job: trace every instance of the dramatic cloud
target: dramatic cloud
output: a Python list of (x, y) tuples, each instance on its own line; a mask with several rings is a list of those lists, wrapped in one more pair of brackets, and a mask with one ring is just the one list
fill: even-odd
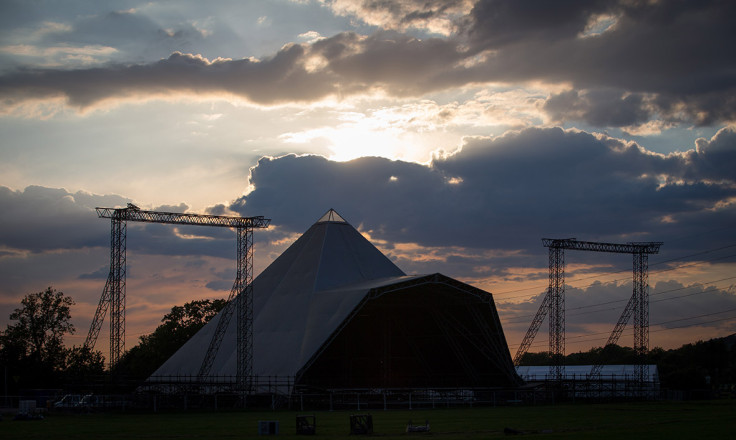
[(644, 125), (653, 115), (652, 105), (647, 105), (645, 98), (642, 94), (623, 94), (619, 91), (609, 90), (600, 90), (581, 92), (572, 90), (553, 95), (544, 103), (544, 109), (555, 121), (565, 121), (570, 120), (583, 121), (594, 126), (621, 127)]
[(585, 28), (591, 18), (597, 14), (604, 13), (618, 2), (602, 0), (568, 0), (551, 3), (543, 0), (527, 0), (523, 1), (503, 0), (481, 0), (476, 2), (467, 20), (469, 27), (467, 31), (473, 41), (479, 46), (498, 48), (527, 40), (552, 42), (576, 38)]
[[(488, 0), (478, 2), (470, 15), (467, 32), (473, 42), (474, 51), (489, 50), (488, 61), (476, 67), (477, 78), (490, 77), (506, 81), (540, 80), (552, 83), (570, 82), (577, 90), (618, 90), (621, 97), (627, 92), (656, 94), (657, 99), (642, 103), (642, 112), (652, 112), (651, 103), (666, 120), (688, 119), (700, 124), (710, 124), (716, 121), (733, 121), (736, 116), (734, 61), (727, 48), (735, 45), (736, 32), (731, 24), (736, 14), (736, 5), (729, 1), (643, 2), (608, 1), (572, 1), (560, 2)], [(610, 17), (610, 25), (601, 32), (585, 36), (587, 26), (603, 15)], [(599, 117), (584, 114), (575, 119), (592, 121)], [(578, 100), (572, 100), (570, 112), (580, 108)], [(558, 100), (555, 104), (555, 115), (561, 115)]]
[[(666, 335), (660, 336), (660, 332), (672, 332), (683, 328), (685, 333), (715, 335), (732, 334), (736, 329), (732, 318), (736, 310), (736, 297), (732, 278), (715, 286), (699, 284), (685, 285), (675, 281), (658, 282), (650, 287), (650, 333), (655, 345), (669, 345)], [(591, 346), (604, 346), (632, 293), (632, 283), (604, 283), (596, 282), (587, 286), (577, 287), (567, 284), (565, 293), (566, 311), (565, 316), (568, 352), (586, 349)], [(515, 335), (510, 341), (512, 354), (516, 349), (541, 303), (544, 294), (540, 294), (527, 301), (519, 302), (507, 302), (496, 300), (506, 333)], [(530, 351), (535, 352), (547, 350), (547, 331), (542, 327)], [(631, 321), (620, 338), (619, 345), (632, 345)]]
[(416, 29), (425, 29), (430, 32), (446, 35), (451, 34), (455, 27), (455, 21), (469, 12), (473, 4), (472, 0), (403, 0), (387, 1), (365, 0), (358, 1), (352, 0), (326, 0), (325, 4), (338, 14), (343, 15), (353, 16), (368, 24), (380, 27), (399, 30)]
[(92, 246), (103, 246), (109, 243), (109, 226), (97, 219), (94, 210), (94, 206), (123, 205), (128, 202), (120, 196), (97, 196), (82, 192), (71, 194), (65, 190), (31, 186), (22, 191), (14, 191), (6, 187), (0, 187), (0, 205), (4, 207), (0, 212), (0, 247), (23, 251), (39, 252), (60, 249), (73, 249)]
[[(243, 215), (262, 215), (273, 219), (274, 228), (262, 235), (270, 259), (272, 244), (302, 232), (328, 208), (335, 208), (403, 264), (418, 271), (437, 265), (454, 268), (454, 275), (474, 276), (493, 274), (509, 276), (509, 268), (544, 264), (539, 261), (529, 264), (528, 255), (538, 255), (541, 237), (575, 236), (581, 239), (608, 241), (666, 241), (668, 252), (677, 255), (736, 241), (729, 226), (736, 223), (736, 178), (732, 172), (736, 159), (736, 132), (726, 128), (709, 140), (700, 139), (695, 149), (679, 154), (655, 155), (630, 142), (583, 132), (533, 128), (495, 138), (469, 138), (457, 153), (439, 155), (428, 165), (370, 157), (339, 163), (320, 156), (288, 156), (261, 159), (251, 172), (252, 191), (228, 207), (216, 204), (209, 211), (220, 214), (235, 211)], [(3, 187), (0, 196), (2, 204), (0, 244), (6, 252), (41, 252), (109, 247), (109, 223), (96, 217), (94, 206), (124, 206), (128, 200), (118, 196), (100, 196), (32, 186), (20, 192)], [(232, 230), (129, 223), (129, 249), (153, 255), (193, 255), (232, 259)], [(726, 230), (704, 241), (690, 237), (708, 230)], [(153, 207), (160, 211), (185, 212), (187, 205)], [(83, 278), (98, 278), (97, 268), (84, 273)]]
[(289, 156), (262, 159), (252, 171), (251, 184), (256, 189), (231, 206), (235, 211), (268, 214), (277, 224), (294, 231), (304, 230), (304, 223), (295, 212), (303, 213), (309, 220), (332, 206), (349, 219), (355, 218), (372, 237), (394, 243), (417, 243), (424, 246), (456, 246), (503, 249), (537, 248), (542, 236), (573, 236), (612, 241), (660, 240), (684, 234), (699, 225), (726, 226), (736, 220), (736, 179), (729, 167), (736, 156), (736, 136), (732, 130), (723, 130), (710, 140), (699, 140), (697, 150), (666, 156), (649, 153), (635, 144), (582, 132), (534, 128), (492, 139), (470, 138), (457, 153), (438, 157), (428, 166), (379, 158), (362, 158), (347, 162), (333, 162), (318, 156)]
[(317, 42), (313, 46), (293, 44), (287, 45), (272, 57), (261, 60), (249, 59), (234, 60), (226, 59), (209, 60), (201, 56), (176, 52), (166, 59), (147, 65), (116, 66), (71, 70), (23, 70), (0, 77), (0, 96), (10, 108), (30, 99), (65, 98), (72, 106), (83, 109), (107, 99), (146, 99), (187, 94), (207, 96), (236, 96), (256, 103), (270, 105), (288, 102), (309, 102), (332, 96), (342, 96), (381, 90), (397, 95), (415, 95), (459, 82), (451, 77), (452, 65), (463, 58), (455, 44), (437, 38), (423, 41), (397, 34), (378, 34), (367, 38), (353, 33), (343, 33)]
[[(439, 271), (486, 288), (491, 277), (512, 282), (539, 282), (539, 288), (515, 294), (496, 295), (512, 342), (521, 336), (540, 299), (522, 300), (544, 289), (547, 259), (539, 238), (561, 236), (614, 242), (652, 240), (665, 241), (661, 259), (678, 258), (736, 243), (733, 226), (736, 222), (736, 178), (731, 171), (736, 155), (736, 132), (726, 128), (710, 139), (700, 139), (694, 149), (681, 154), (659, 155), (614, 138), (570, 130), (532, 128), (495, 138), (469, 138), (458, 152), (439, 154), (427, 165), (370, 157), (340, 163), (312, 155), (261, 159), (251, 172), (252, 191), (228, 207), (215, 204), (209, 212), (263, 215), (273, 219), (272, 230), (257, 232), (257, 273), (328, 209), (335, 208), (410, 274)], [(84, 316), (90, 315), (106, 275), (110, 223), (96, 218), (93, 206), (123, 206), (129, 199), (31, 186), (20, 192), (2, 188), (1, 271), (6, 282), (6, 291), (19, 297), (40, 266), (49, 266), (40, 279), (69, 290), (71, 285), (84, 308)], [(232, 283), (233, 231), (210, 228), (179, 228), (169, 225), (128, 223), (128, 248), (130, 252), (129, 288), (138, 325), (150, 326), (184, 293), (190, 298), (225, 294)], [(715, 279), (701, 279), (702, 286), (671, 281), (653, 288), (652, 299), (663, 302), (652, 314), (652, 323), (677, 330), (686, 318), (733, 309), (733, 293), (728, 284), (705, 285)], [(611, 301), (625, 302), (630, 290), (616, 283), (595, 283), (591, 286), (572, 284), (569, 290), (570, 335), (602, 332), (601, 323), (614, 323), (624, 304), (597, 307)], [(583, 258), (567, 272), (571, 279), (614, 270), (611, 261)], [(724, 332), (731, 323), (704, 319), (704, 326)], [(184, 212), (187, 205), (158, 206), (156, 210)], [(668, 306), (693, 301), (688, 311)], [(687, 299), (674, 301), (664, 299), (683, 294)], [(0, 307), (11, 309), (12, 301)]]
[[(31, 186), (20, 192), (0, 187), (0, 271), (0, 277), (3, 281), (0, 297), (0, 325), (4, 324), (22, 296), (51, 285), (73, 297), (77, 304), (73, 314), (82, 339), (69, 342), (81, 344), (109, 273), (110, 245), (110, 220), (98, 218), (94, 207), (124, 207), (131, 199), (113, 195), (104, 196), (80, 192), (73, 193), (60, 189)], [(182, 304), (181, 298), (192, 299), (227, 296), (235, 276), (235, 232), (226, 228), (182, 227), (170, 225), (127, 222), (127, 273), (129, 321), (132, 327), (141, 325), (149, 332), (173, 304)], [(159, 206), (152, 209), (161, 211), (185, 212), (188, 206), (182, 204), (175, 206)], [(264, 266), (260, 261), (255, 265), (260, 272)], [(132, 334), (131, 341), (137, 340), (137, 334)]]
[(0, 82), (0, 93), (10, 105), (29, 99), (63, 96), (74, 106), (85, 108), (105, 99), (118, 98), (146, 99), (178, 93), (205, 94), (213, 95), (234, 94), (254, 101), (272, 104), (285, 101), (311, 100), (323, 97), (334, 91), (327, 82), (308, 72), (298, 61), (303, 59), (304, 49), (297, 44), (284, 49), (272, 58), (261, 62), (248, 59), (235, 61), (227, 60), (210, 61), (199, 56), (175, 53), (168, 58), (153, 64), (121, 67), (117, 66), (82, 70), (62, 71), (26, 71), (5, 76)]
[[(28, 252), (36, 253), (78, 250), (91, 247), (110, 247), (110, 220), (98, 218), (94, 207), (124, 207), (131, 200), (115, 195), (106, 196), (94, 195), (84, 192), (70, 193), (65, 190), (31, 186), (22, 191), (15, 191), (0, 186), (0, 204), (4, 207), (0, 214), (0, 248), (14, 254)], [(230, 258), (233, 252), (232, 248), (233, 232), (225, 228), (208, 228), (129, 222), (128, 229), (130, 237), (127, 244), (131, 250), (160, 255), (185, 255), (212, 256)], [(186, 212), (188, 207), (183, 204), (176, 206), (160, 206), (152, 209), (165, 212)], [(89, 278), (100, 274), (94, 273), (83, 276)]]
[[(594, 125), (615, 127), (644, 124), (651, 119), (707, 125), (736, 120), (736, 79), (733, 74), (736, 62), (728, 50), (736, 40), (732, 19), (736, 18), (736, 6), (730, 1), (676, 2), (578, 1), (554, 2), (535, 1), (481, 0), (463, 17), (453, 18), (458, 31), (447, 37), (424, 39), (380, 29), (368, 36), (346, 31), (308, 44), (288, 44), (273, 55), (259, 59), (211, 59), (179, 51), (155, 63), (101, 66), (87, 69), (22, 69), (0, 75), (0, 95), (8, 108), (30, 99), (66, 98), (71, 106), (86, 108), (107, 99), (163, 97), (187, 94), (237, 96), (252, 102), (269, 105), (288, 102), (307, 102), (379, 91), (395, 96), (420, 96), (443, 89), (485, 84), (538, 82), (574, 86), (574, 90), (551, 95), (545, 107), (553, 119), (584, 121)], [(428, 2), (365, 2), (349, 7), (343, 2), (329, 2), (334, 11), (361, 16), (367, 21), (386, 24), (385, 29), (403, 29), (396, 23), (413, 23), (468, 11), (468, 3), (459, 1)], [(181, 30), (166, 38), (175, 38)]]
[[(257, 274), (329, 208), (335, 208), (407, 273), (441, 272), (493, 292), (505, 308), (503, 319), (520, 318), (509, 339), (520, 339), (529, 318), (515, 316), (537, 308), (531, 298), (545, 289), (548, 261), (540, 237), (563, 237), (616, 242), (658, 240), (666, 243), (655, 260), (663, 272), (651, 276), (654, 283), (703, 292), (662, 303), (674, 343), (693, 339), (675, 328), (684, 317), (668, 304), (686, 304), (695, 316), (729, 309), (734, 291), (730, 284), (707, 284), (731, 276), (736, 235), (736, 58), (731, 55), (736, 38), (736, 3), (728, 0), (355, 0), (234, 0), (169, 2), (130, 0), (60, 3), (7, 0), (0, 2), (0, 171), (0, 280), (0, 317), (6, 316), (21, 296), (52, 285), (74, 295), (85, 319), (91, 318), (108, 270), (110, 222), (96, 217), (95, 206), (124, 206), (129, 200), (151, 209), (265, 216), (273, 219), (272, 227), (255, 235)], [(224, 294), (233, 282), (233, 230), (133, 223), (128, 224), (130, 324), (140, 334), (151, 330), (170, 306), (192, 299)], [(628, 280), (587, 285), (574, 282), (619, 270), (620, 257), (603, 254), (570, 260), (571, 301), (601, 301)], [(596, 333), (594, 318), (572, 316), (570, 329)]]
[(700, 138), (696, 142), (697, 148), (688, 152), (685, 156), (689, 166), (683, 175), (684, 178), (692, 179), (696, 179), (700, 176), (705, 179), (713, 181), (721, 181), (733, 183), (736, 178), (734, 172), (736, 169), (736, 155), (734, 155), (734, 149), (736, 145), (736, 131), (733, 129), (725, 129), (720, 131), (710, 140)]

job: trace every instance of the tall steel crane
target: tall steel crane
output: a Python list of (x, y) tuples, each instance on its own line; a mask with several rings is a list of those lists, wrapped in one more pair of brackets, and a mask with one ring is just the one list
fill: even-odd
[[(528, 349), (537, 333), (546, 315), (550, 314), (549, 331), (549, 349), (551, 358), (550, 375), (553, 379), (561, 380), (564, 375), (565, 340), (564, 249), (616, 253), (629, 253), (633, 255), (633, 291), (632, 296), (609, 339), (609, 343), (616, 343), (632, 314), (634, 315), (634, 348), (640, 359), (637, 369), (637, 378), (641, 383), (647, 379), (647, 372), (644, 363), (644, 356), (648, 350), (649, 321), (648, 278), (648, 255), (658, 253), (662, 242), (634, 242), (619, 244), (579, 241), (574, 238), (564, 239), (552, 239), (542, 238), (543, 246), (549, 248), (549, 286), (541, 304), (514, 358), (514, 362), (517, 366)], [(594, 367), (592, 373), (601, 369), (599, 365)]]
[(261, 216), (253, 217), (235, 217), (150, 211), (142, 210), (131, 203), (124, 208), (96, 208), (98, 218), (111, 218), (111, 238), (110, 271), (85, 343), (85, 347), (94, 347), (106, 313), (110, 309), (110, 364), (115, 366), (124, 352), (125, 324), (126, 270), (126, 247), (127, 221), (189, 225), (224, 227), (235, 229), (237, 234), (237, 269), (236, 278), (229, 295), (227, 304), (221, 313), (216, 329), (200, 369), (200, 376), (208, 375), (234, 310), (237, 310), (238, 328), (237, 341), (237, 376), (240, 385), (247, 386), (246, 382), (252, 375), (252, 360), (253, 335), (252, 331), (253, 311), (252, 285), (253, 268), (253, 228), (268, 228), (270, 220)]

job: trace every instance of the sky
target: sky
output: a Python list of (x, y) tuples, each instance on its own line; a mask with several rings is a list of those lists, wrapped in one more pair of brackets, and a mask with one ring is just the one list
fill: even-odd
[[(72, 315), (77, 331), (66, 339), (67, 345), (82, 345), (109, 272), (110, 222), (95, 215), (94, 207), (121, 207), (130, 202), (150, 210), (267, 217), (272, 227), (255, 232), (255, 274), (260, 272), (331, 207), (409, 274), (441, 273), (493, 293), (512, 355), (536, 313), (548, 283), (548, 254), (541, 238), (567, 238), (614, 243), (663, 241), (660, 253), (649, 257), (650, 307), (650, 346), (667, 348), (736, 332), (736, 56), (736, 3), (729, 0), (395, 0), (29, 1), (3, 0), (0, 9), (0, 329), (23, 296), (52, 286), (75, 299)], [(227, 297), (235, 275), (235, 233), (229, 230), (129, 223), (127, 245), (126, 348), (153, 330), (171, 307), (196, 299)], [(631, 255), (566, 251), (566, 315), (567, 353), (604, 345), (633, 290)], [(530, 350), (548, 350), (545, 323)], [(107, 351), (106, 323), (96, 348)], [(630, 325), (619, 344), (634, 344)]]

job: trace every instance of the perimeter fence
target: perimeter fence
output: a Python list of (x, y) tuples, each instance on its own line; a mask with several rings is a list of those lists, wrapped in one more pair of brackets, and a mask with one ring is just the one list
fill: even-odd
[(98, 411), (133, 411), (152, 412), (165, 411), (254, 409), (306, 411), (310, 410), (335, 411), (401, 410), (487, 406), (530, 405), (553, 404), (567, 402), (594, 402), (633, 400), (686, 400), (690, 398), (718, 398), (720, 394), (706, 390), (681, 391), (660, 390), (658, 384), (638, 382), (632, 378), (608, 377), (602, 375), (595, 380), (576, 380), (553, 381), (543, 377), (529, 378), (524, 386), (517, 388), (457, 388), (315, 389), (294, 384), (294, 378), (289, 376), (254, 376), (240, 383), (235, 376), (215, 376), (203, 381), (195, 376), (176, 376), (158, 377), (131, 387), (127, 381), (124, 389), (92, 381), (86, 390), (78, 384), (68, 389), (42, 390), (24, 390), (22, 394), (11, 396), (5, 395), (1, 401), (3, 412), (8, 413), (32, 400), (39, 411), (93, 412)]

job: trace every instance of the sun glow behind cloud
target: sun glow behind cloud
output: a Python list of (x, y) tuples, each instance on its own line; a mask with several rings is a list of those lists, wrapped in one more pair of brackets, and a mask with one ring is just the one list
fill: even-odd
[(370, 127), (371, 124), (360, 123), (352, 125), (337, 127), (327, 127), (284, 135), (283, 140), (294, 143), (306, 143), (318, 139), (324, 140), (327, 144), (330, 151), (329, 159), (337, 161), (347, 161), (364, 156), (379, 156), (394, 159), (406, 158), (413, 159), (410, 145), (400, 139), (408, 136), (392, 129)]
[(306, 147), (320, 147), (329, 159), (337, 161), (347, 161), (364, 156), (378, 156), (391, 159), (427, 163), (436, 149), (455, 145), (457, 138), (482, 127), (484, 133), (500, 134), (509, 127), (526, 127), (542, 119), (537, 104), (542, 98), (538, 90), (517, 88), (509, 90), (489, 88), (464, 91), (469, 95), (466, 99), (444, 102), (443, 97), (428, 97), (419, 101), (388, 105), (380, 96), (365, 96), (339, 103), (325, 101), (320, 106), (304, 111), (304, 114), (320, 115), (323, 124), (319, 127), (283, 133), (278, 139), (285, 144), (300, 144)]
[(429, 156), (429, 150), (426, 145), (426, 134), (442, 131), (438, 107), (433, 102), (416, 105), (340, 112), (336, 114), (337, 124), (296, 132), (286, 133), (281, 136), (281, 140), (287, 143), (313, 143), (317, 141), (323, 142), (329, 151), (329, 159), (337, 161), (346, 161), (365, 156), (379, 156), (391, 159), (400, 159), (425, 163)]

